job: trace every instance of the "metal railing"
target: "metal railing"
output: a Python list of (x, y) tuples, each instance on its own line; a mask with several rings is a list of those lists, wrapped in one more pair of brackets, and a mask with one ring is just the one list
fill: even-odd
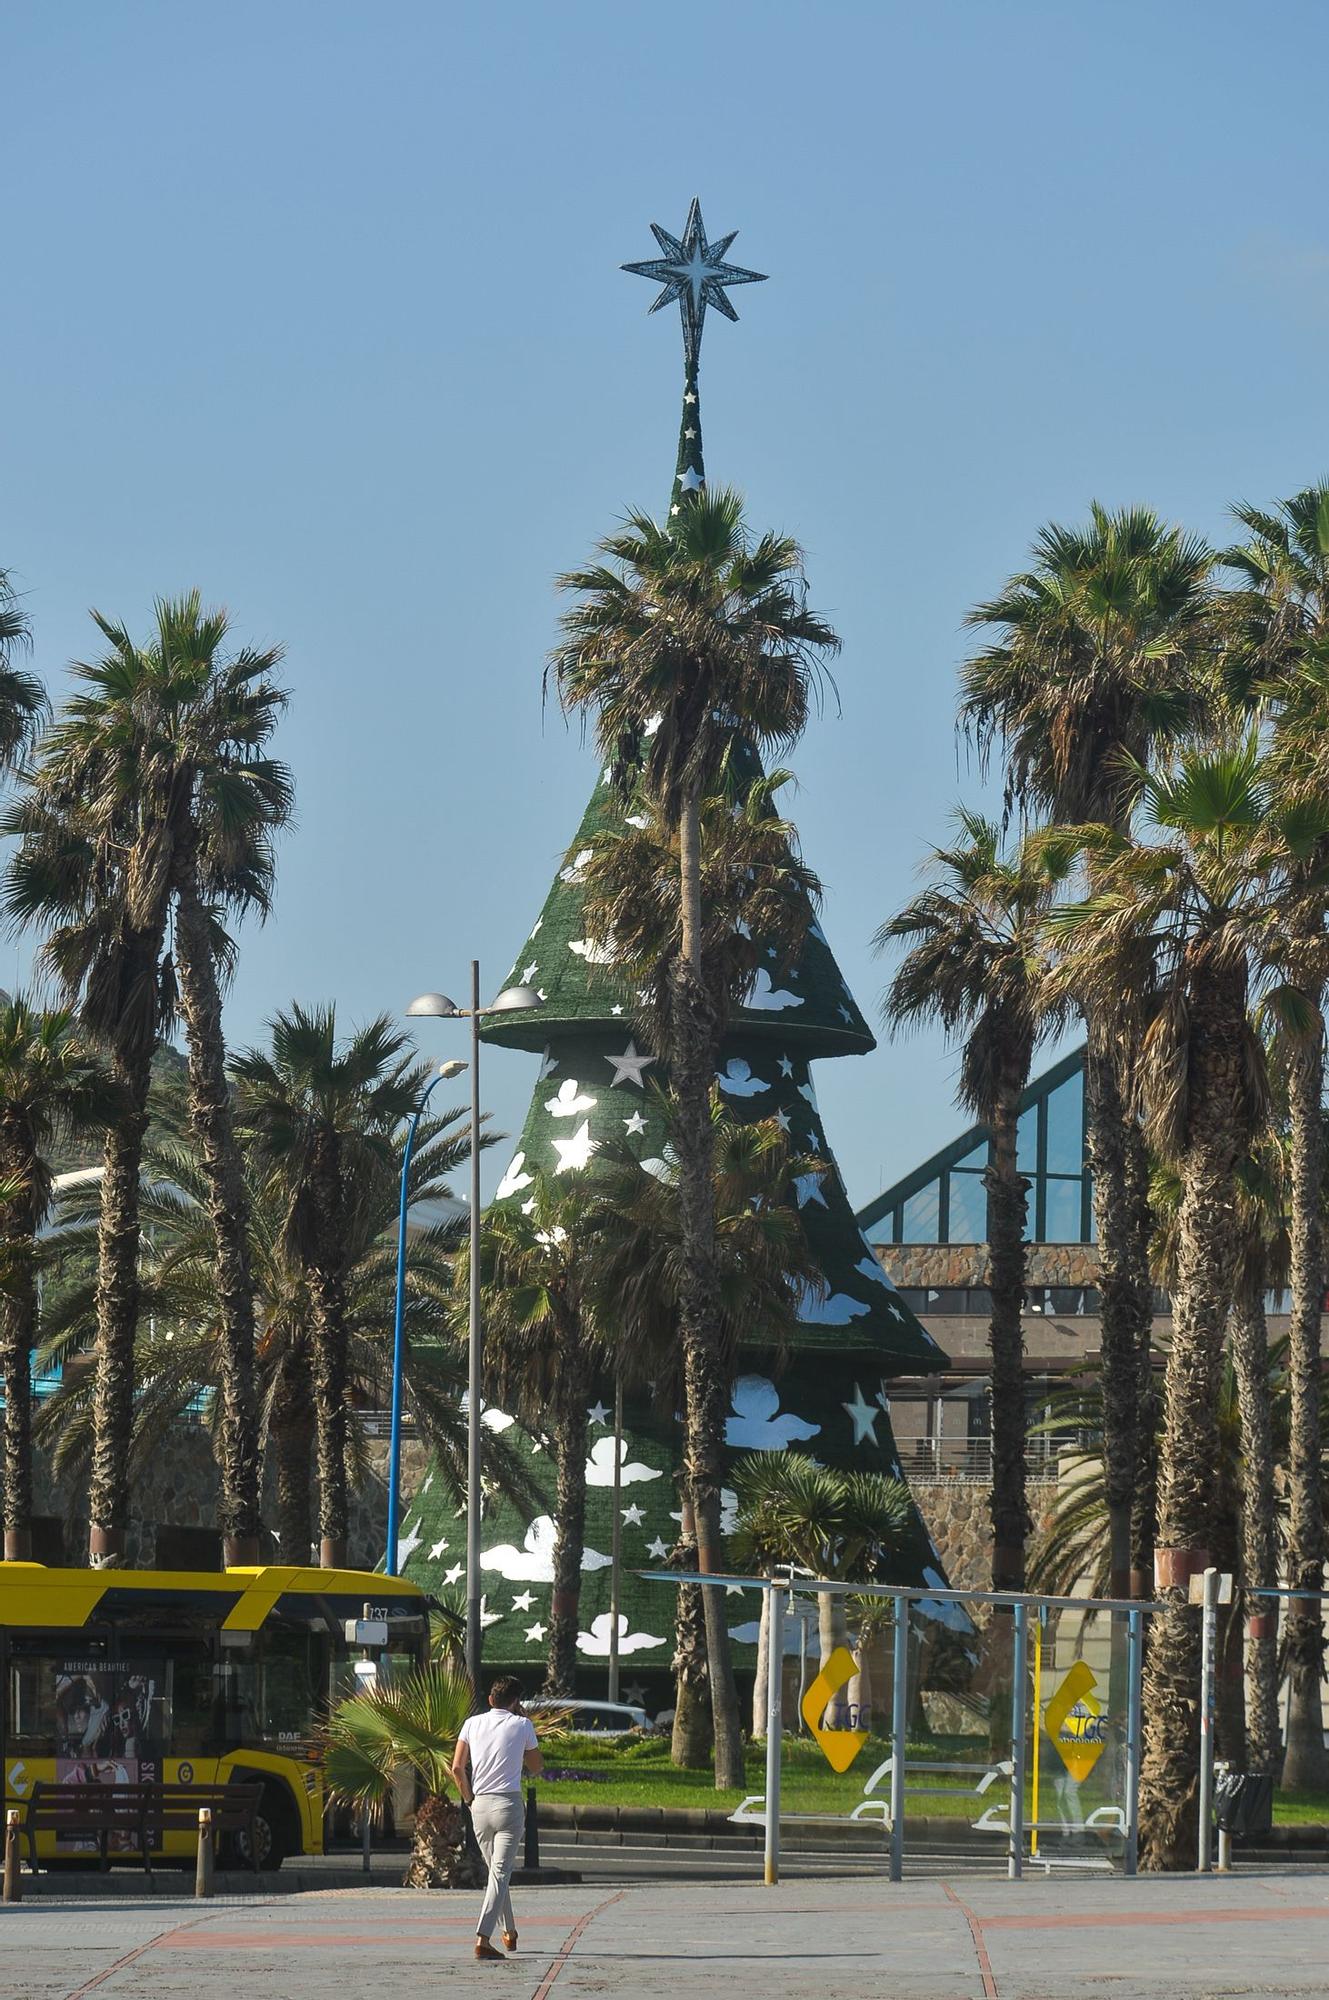
[[(988, 1483), (992, 1476), (992, 1449), (990, 1437), (956, 1437), (929, 1435), (895, 1438), (903, 1472), (912, 1482), (925, 1481)], [(1097, 1448), (1087, 1434), (1066, 1433), (1053, 1436), (1034, 1433), (1025, 1440), (1026, 1467), (1032, 1476), (1055, 1474), (1062, 1458), (1091, 1452)]]

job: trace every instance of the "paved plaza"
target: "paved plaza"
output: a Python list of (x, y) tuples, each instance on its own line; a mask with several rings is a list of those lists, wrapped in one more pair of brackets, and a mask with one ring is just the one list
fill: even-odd
[(19, 1906), (0, 1908), (0, 1992), (9, 2000), (170, 2000), (216, 1995), (232, 2000), (423, 2000), (423, 1996), (497, 1994), (518, 2000), (568, 2000), (610, 1994), (679, 2000), (722, 1992), (726, 2000), (779, 2000), (780, 1996), (884, 1995), (893, 2000), (1078, 2000), (1078, 1996), (1323, 1995), (1329, 1961), (1329, 1875), (1304, 1867), (1225, 1879), (1030, 1880), (1017, 1884), (961, 1877), (908, 1883), (796, 1881), (768, 1891), (754, 1883), (614, 1885), (611, 1881), (519, 1891), (520, 1952), (500, 1965), (471, 1959), (474, 1898), (373, 1888), (199, 1903), (170, 1899), (32, 1897)]

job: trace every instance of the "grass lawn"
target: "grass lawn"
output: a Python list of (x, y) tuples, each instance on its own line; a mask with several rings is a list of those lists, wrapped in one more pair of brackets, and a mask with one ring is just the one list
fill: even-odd
[[(540, 1784), (541, 1797), (551, 1803), (734, 1809), (745, 1793), (715, 1790), (710, 1772), (678, 1770), (670, 1763), (668, 1739), (650, 1737), (610, 1744), (583, 1737), (547, 1745), (548, 1772)], [(849, 1814), (862, 1799), (865, 1781), (890, 1754), (889, 1740), (872, 1735), (847, 1773), (836, 1776), (814, 1741), (787, 1737), (783, 1749), (782, 1807), (785, 1812)], [(986, 1765), (986, 1746), (969, 1737), (911, 1743), (907, 1787), (910, 1814), (976, 1819), (986, 1804), (1004, 1801), (1008, 1794), (999, 1779), (984, 1797), (975, 1796), (976, 1776), (926, 1775), (928, 1760)], [(1275, 1795), (1274, 1823), (1290, 1825), (1329, 1824), (1329, 1794), (1293, 1792)], [(762, 1794), (765, 1786), (765, 1747), (759, 1744), (745, 1749), (746, 1793)], [(1054, 1814), (1049, 1787), (1039, 1811), (1047, 1818)], [(1100, 1791), (1085, 1799), (1086, 1807), (1104, 1803), (1108, 1795)], [(1043, 1781), (1047, 1786), (1050, 1755), (1044, 1744)], [(918, 1794), (917, 1786), (937, 1787)], [(884, 1782), (873, 1796), (885, 1795)]]

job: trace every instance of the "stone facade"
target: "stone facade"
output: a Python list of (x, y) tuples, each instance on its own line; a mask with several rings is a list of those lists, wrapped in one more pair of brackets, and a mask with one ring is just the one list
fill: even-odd
[[(939, 1288), (984, 1287), (988, 1282), (989, 1253), (987, 1244), (895, 1244), (873, 1246), (879, 1261), (897, 1286)], [(1032, 1244), (1028, 1246), (1028, 1282), (1031, 1287), (1048, 1286), (1080, 1289), (1098, 1285), (1099, 1261), (1096, 1247), (1088, 1244)]]
[[(961, 1589), (988, 1589), (991, 1582), (992, 1535), (989, 1514), (989, 1490), (985, 1483), (966, 1480), (925, 1480), (915, 1476), (911, 1482), (914, 1497), (940, 1555), (953, 1588)], [(1045, 1526), (1056, 1492), (1056, 1481), (1031, 1480), (1028, 1487), (1028, 1502), (1036, 1533)]]

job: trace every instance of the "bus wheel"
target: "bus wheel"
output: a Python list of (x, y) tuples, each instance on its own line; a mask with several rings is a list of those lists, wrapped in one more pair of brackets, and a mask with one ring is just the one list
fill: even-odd
[[(258, 1773), (237, 1770), (234, 1775), (238, 1782), (262, 1782), (262, 1790), (255, 1818), (259, 1870), (263, 1871), (279, 1869), (288, 1855), (299, 1850), (301, 1844), (293, 1807), (285, 1787), (270, 1780), (262, 1781)], [(243, 1831), (233, 1836), (230, 1842), (234, 1866), (248, 1869), (254, 1866), (248, 1831)]]

